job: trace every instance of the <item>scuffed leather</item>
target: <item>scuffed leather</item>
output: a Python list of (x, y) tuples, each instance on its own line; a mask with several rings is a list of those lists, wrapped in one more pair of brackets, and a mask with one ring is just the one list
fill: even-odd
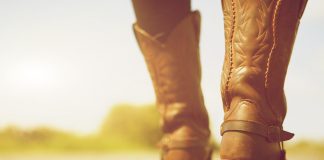
[[(153, 84), (156, 96), (157, 104), (161, 117), (161, 126), (164, 133), (164, 136), (159, 145), (164, 149), (163, 159), (168, 160), (204, 160), (208, 157), (208, 153), (207, 149), (210, 135), (209, 125), (207, 113), (205, 107), (200, 85), (201, 75), (199, 53), (200, 15), (197, 11), (192, 13), (180, 22), (169, 34), (166, 41), (162, 43), (155, 37), (142, 30), (138, 25), (134, 24), (134, 31), (138, 42), (145, 59)], [(175, 150), (183, 150), (183, 154), (177, 154)]]
[[(224, 18), (225, 38), (225, 56), (222, 74), (221, 85), (221, 90), (225, 115), (224, 121), (231, 121), (235, 120), (259, 123), (266, 126), (277, 126), (281, 127), (286, 114), (286, 103), (284, 91), (284, 82), (300, 19), (306, 5), (307, 0), (222, 0)], [(262, 137), (249, 133), (236, 131), (234, 132), (226, 132), (223, 137), (221, 147), (221, 158), (226, 159), (250, 159), (275, 160), (280, 158), (280, 148), (279, 143), (269, 143)]]

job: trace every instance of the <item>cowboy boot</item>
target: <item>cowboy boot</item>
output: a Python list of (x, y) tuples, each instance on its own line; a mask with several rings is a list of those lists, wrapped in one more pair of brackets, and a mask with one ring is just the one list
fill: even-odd
[(283, 146), (283, 142), (292, 138), (294, 134), (284, 131), (282, 126), (286, 113), (286, 104), (284, 92), (284, 85), (285, 77), (300, 19), (303, 13), (307, 0), (222, 0), (225, 26), (226, 52), (222, 75), (221, 90), (224, 109), (224, 121), (221, 127), (221, 133), (222, 137), (220, 155), (222, 160), (281, 160), (285, 159), (285, 152)]
[(135, 35), (145, 59), (153, 84), (155, 92), (158, 110), (161, 116), (161, 125), (164, 135), (159, 145), (162, 149), (162, 160), (210, 160), (210, 154), (209, 141), (210, 133), (208, 116), (204, 104), (203, 96), (200, 85), (201, 77), (199, 53), (200, 16), (198, 11), (191, 13), (185, 18), (178, 23), (168, 35), (166, 40), (163, 43), (158, 40), (158, 36), (153, 36), (147, 33), (136, 24), (134, 24), (134, 29)]

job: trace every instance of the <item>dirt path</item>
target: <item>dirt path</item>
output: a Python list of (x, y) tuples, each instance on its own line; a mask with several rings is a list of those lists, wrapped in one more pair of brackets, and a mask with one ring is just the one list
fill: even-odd
[(3, 160), (152, 160), (156, 159), (158, 160), (158, 156), (152, 155), (98, 155), (100, 156), (96, 155), (34, 155), (30, 156), (0, 156), (0, 159)]
[[(0, 160), (159, 160), (159, 154), (154, 153), (150, 153), (150, 154), (109, 154), (99, 155), (91, 154), (81, 155), (83, 154), (75, 155), (9, 155), (3, 156), (5, 155), (0, 155)], [(317, 157), (316, 155), (290, 155), (288, 158), (292, 160), (307, 160), (305, 159), (312, 160), (321, 160), (321, 157)], [(213, 160), (219, 160), (218, 156), (216, 155), (215, 154)]]

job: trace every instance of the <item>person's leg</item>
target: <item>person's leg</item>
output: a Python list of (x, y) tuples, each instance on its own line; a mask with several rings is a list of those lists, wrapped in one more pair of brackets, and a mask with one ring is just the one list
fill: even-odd
[[(199, 53), (200, 16), (199, 12), (190, 12), (190, 1), (186, 0), (133, 0), (137, 17), (137, 21), (134, 25), (134, 29), (135, 35), (146, 62), (154, 86), (157, 103), (157, 107), (161, 116), (161, 126), (164, 136), (160, 142), (160, 146), (162, 150), (162, 160), (211, 160), (209, 141), (210, 133), (208, 116), (204, 104), (203, 96), (200, 85), (201, 77)], [(147, 4), (140, 4), (145, 2)]]
[(174, 28), (176, 24), (188, 15), (191, 11), (191, 5), (190, 0), (132, 0), (133, 6), (135, 12), (137, 23), (142, 29), (154, 36), (159, 36), (160, 41), (164, 41), (170, 31)]
[(286, 113), (286, 102), (283, 88), (288, 65), (301, 16), (306, 5), (307, 0), (223, 0), (223, 9), (225, 25), (226, 39), (226, 52), (221, 84), (225, 116), (221, 129), (222, 136), (220, 155), (222, 160), (235, 160), (239, 159), (252, 160), (281, 160), (285, 159), (285, 155), (282, 142), (292, 138), (293, 134), (283, 131), (282, 126)]

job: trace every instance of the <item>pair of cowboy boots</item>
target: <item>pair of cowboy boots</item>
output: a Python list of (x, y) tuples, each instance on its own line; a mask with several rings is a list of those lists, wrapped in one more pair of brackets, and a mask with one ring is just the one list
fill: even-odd
[[(222, 74), (221, 89), (225, 115), (221, 130), (222, 137), (220, 155), (222, 160), (285, 160), (285, 152), (283, 148), (283, 141), (291, 139), (294, 135), (283, 130), (282, 125), (286, 112), (286, 102), (283, 88), (287, 69), (300, 19), (303, 13), (307, 0), (222, 0), (225, 26), (225, 44), (226, 52)], [(168, 35), (164, 42), (159, 41), (157, 36), (148, 34), (135, 23), (133, 27), (138, 42), (145, 59), (155, 90), (158, 109), (161, 115), (161, 125), (164, 135), (159, 144), (162, 149), (162, 160), (211, 160), (212, 148), (210, 144), (210, 134), (208, 117), (204, 102), (200, 84), (201, 80), (201, 73), (199, 55), (200, 13), (196, 11), (191, 13), (176, 25)]]

